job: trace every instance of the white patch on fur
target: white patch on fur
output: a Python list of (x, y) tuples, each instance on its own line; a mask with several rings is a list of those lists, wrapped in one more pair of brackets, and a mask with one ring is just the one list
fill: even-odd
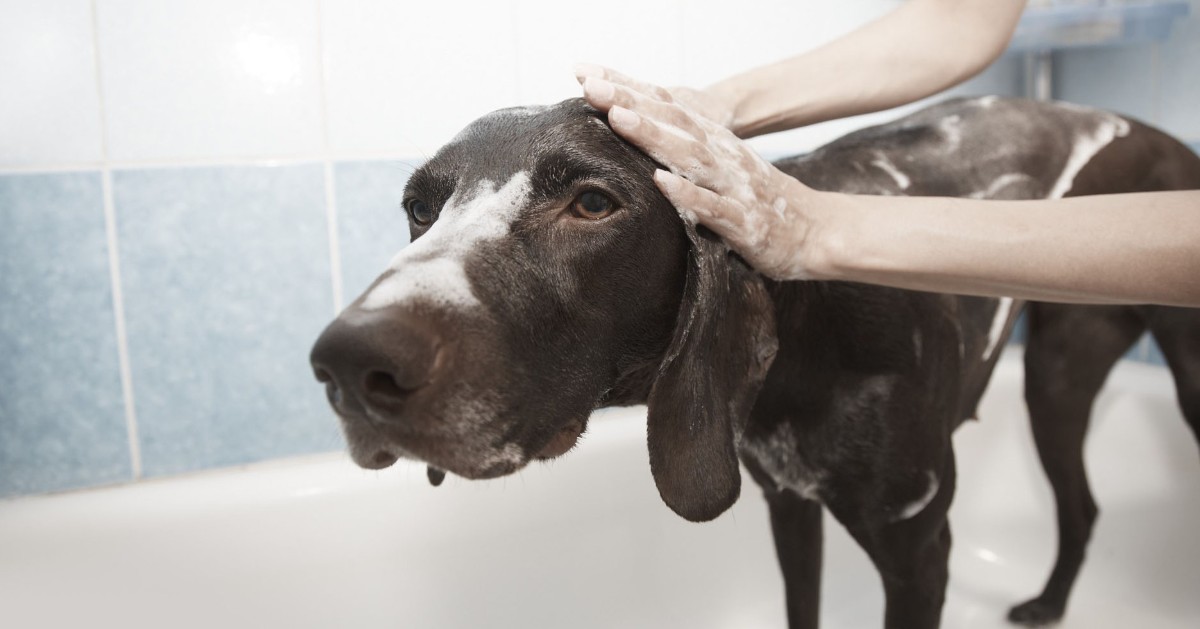
[(962, 141), (962, 120), (961, 116), (956, 114), (944, 118), (938, 122), (938, 127), (945, 139), (946, 145), (943, 150), (947, 153), (951, 153), (955, 152), (960, 148)]
[(918, 362), (921, 360), (923, 353), (923, 339), (919, 329), (915, 329), (912, 335), (912, 339), (915, 357)]
[(520, 447), (514, 443), (508, 443), (501, 449), (483, 458), (480, 467), (485, 470), (499, 464), (512, 465), (518, 465), (524, 461), (524, 454)]
[(399, 252), (389, 264), (389, 271), (364, 298), (359, 307), (366, 310), (378, 309), (413, 300), (422, 300), (441, 305), (464, 308), (480, 305), (463, 267), (468, 253), (481, 243), (506, 236), (514, 219), (526, 203), (530, 189), (530, 176), (523, 171), (516, 174), (499, 189), (487, 179), (463, 196), (458, 189), (446, 203), (430, 230)]
[(741, 445), (745, 455), (753, 459), (781, 490), (790, 490), (806, 500), (821, 501), (820, 493), (827, 474), (823, 471), (809, 468), (801, 458), (798, 452), (798, 444), (791, 423), (782, 423), (766, 440), (744, 440)]
[[(1128, 134), (1130, 129), (1129, 123), (1123, 119), (1113, 115), (1105, 115), (1105, 117), (1091, 133), (1084, 133), (1077, 136), (1069, 156), (1062, 172), (1047, 196), (1052, 199), (1060, 198), (1068, 192), (1072, 187), (1074, 179), (1089, 161), (1101, 150), (1118, 137), (1122, 137)], [(1092, 112), (1101, 116), (1102, 112)]]
[(988, 335), (988, 343), (983, 354), (982, 360), (988, 361), (996, 349), (1006, 324), (1014, 302), (1012, 298), (1005, 297), (999, 299), (992, 323)]
[(892, 177), (899, 188), (903, 190), (907, 189), (910, 185), (911, 181), (907, 175), (902, 172), (889, 160), (885, 154), (880, 151), (875, 151), (876, 159), (872, 160), (870, 164), (882, 170)]
[(978, 199), (987, 199), (992, 198), (1003, 189), (1013, 184), (1032, 179), (1029, 175), (1022, 173), (1006, 173), (991, 182), (985, 190), (973, 192), (969, 196), (969, 198)]
[(920, 498), (906, 505), (897, 515), (893, 521), (905, 520), (913, 517), (920, 513), (933, 500), (937, 493), (940, 486), (939, 480), (934, 472), (927, 471), (928, 484), (926, 489)]
[(975, 102), (978, 106), (985, 108), (989, 108), (995, 104), (999, 97), (994, 95), (989, 95), (978, 98)]
[(516, 106), (500, 110), (496, 113), (506, 114), (511, 114), (519, 116), (532, 116), (545, 112), (549, 107), (546, 105), (527, 105), (525, 106)]

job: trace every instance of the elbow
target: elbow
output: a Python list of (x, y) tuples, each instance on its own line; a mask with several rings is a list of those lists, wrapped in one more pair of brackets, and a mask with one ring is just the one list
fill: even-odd
[(950, 65), (949, 74), (953, 75), (954, 83), (964, 81), (978, 74), (991, 65), (1007, 49), (1025, 6), (1025, 0), (925, 0), (926, 18), (942, 24), (940, 31), (945, 37), (945, 50), (951, 51), (947, 58)]

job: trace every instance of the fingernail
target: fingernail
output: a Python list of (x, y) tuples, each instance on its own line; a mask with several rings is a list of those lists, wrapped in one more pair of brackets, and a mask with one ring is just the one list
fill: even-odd
[(610, 123), (616, 126), (623, 127), (628, 129), (637, 126), (640, 122), (640, 116), (633, 111), (617, 106), (613, 106), (609, 112), (609, 119)]
[(595, 64), (587, 63), (576, 63), (574, 66), (574, 73), (580, 83), (583, 83), (586, 78), (591, 77), (597, 77), (602, 78), (604, 74), (603, 67)]
[(587, 77), (583, 84), (584, 89), (586, 93), (594, 98), (607, 101), (613, 98), (615, 91), (613, 84), (605, 80), (594, 77)]
[(657, 183), (668, 193), (674, 193), (679, 189), (680, 185), (679, 177), (662, 169), (656, 169), (654, 176)]

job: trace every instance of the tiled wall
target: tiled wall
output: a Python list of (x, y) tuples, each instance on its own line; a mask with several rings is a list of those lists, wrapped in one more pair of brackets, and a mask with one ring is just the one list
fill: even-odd
[[(110, 483), (343, 447), (305, 358), (311, 341), (340, 305), (361, 291), (408, 237), (397, 202), (408, 172), (470, 120), (499, 106), (560, 100), (579, 93), (569, 68), (577, 60), (605, 63), (659, 83), (703, 85), (736, 71), (816, 46), (894, 7), (900, 0), (688, 2), (618, 0), (603, 4), (541, 0), (402, 2), (386, 0), (38, 0), (0, 0), (0, 350), (0, 497)], [(880, 114), (755, 140), (765, 154), (795, 153), (890, 114)], [(1004, 60), (959, 93), (1015, 93), (1020, 79), (1016, 60)], [(1156, 51), (1159, 99), (1177, 98), (1172, 47)], [(1174, 127), (1178, 110), (1159, 103), (1160, 123), (1200, 140), (1195, 125)]]

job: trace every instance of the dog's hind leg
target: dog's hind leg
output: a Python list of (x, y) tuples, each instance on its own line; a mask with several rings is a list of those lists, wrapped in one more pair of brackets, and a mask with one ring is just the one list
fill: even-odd
[(1063, 615), (1070, 592), (1085, 557), (1086, 549), (1098, 511), (1089, 487), (1083, 457), (1083, 446), (1093, 402), (1112, 367), (1144, 331), (1146, 323), (1136, 309), (1129, 307), (1073, 306), (1037, 303), (1029, 307), (1029, 335), (1025, 355), (1026, 378), (1025, 393), (1033, 433), (1041, 463), (1055, 494), (1059, 536), (1057, 560), (1046, 585), (1038, 597), (1013, 607), (1008, 614), (1009, 621), (1027, 625), (1040, 625), (1056, 621)]
[(1153, 307), (1149, 309), (1148, 318), (1150, 329), (1165, 357), (1173, 376), (1180, 408), (1195, 437), (1200, 441), (1200, 309), (1192, 309), (1169, 307)]
[(805, 499), (788, 490), (767, 495), (777, 556), (784, 578), (788, 622), (790, 629), (816, 629), (818, 625), (823, 536), (822, 521), (822, 508), (820, 503)]

